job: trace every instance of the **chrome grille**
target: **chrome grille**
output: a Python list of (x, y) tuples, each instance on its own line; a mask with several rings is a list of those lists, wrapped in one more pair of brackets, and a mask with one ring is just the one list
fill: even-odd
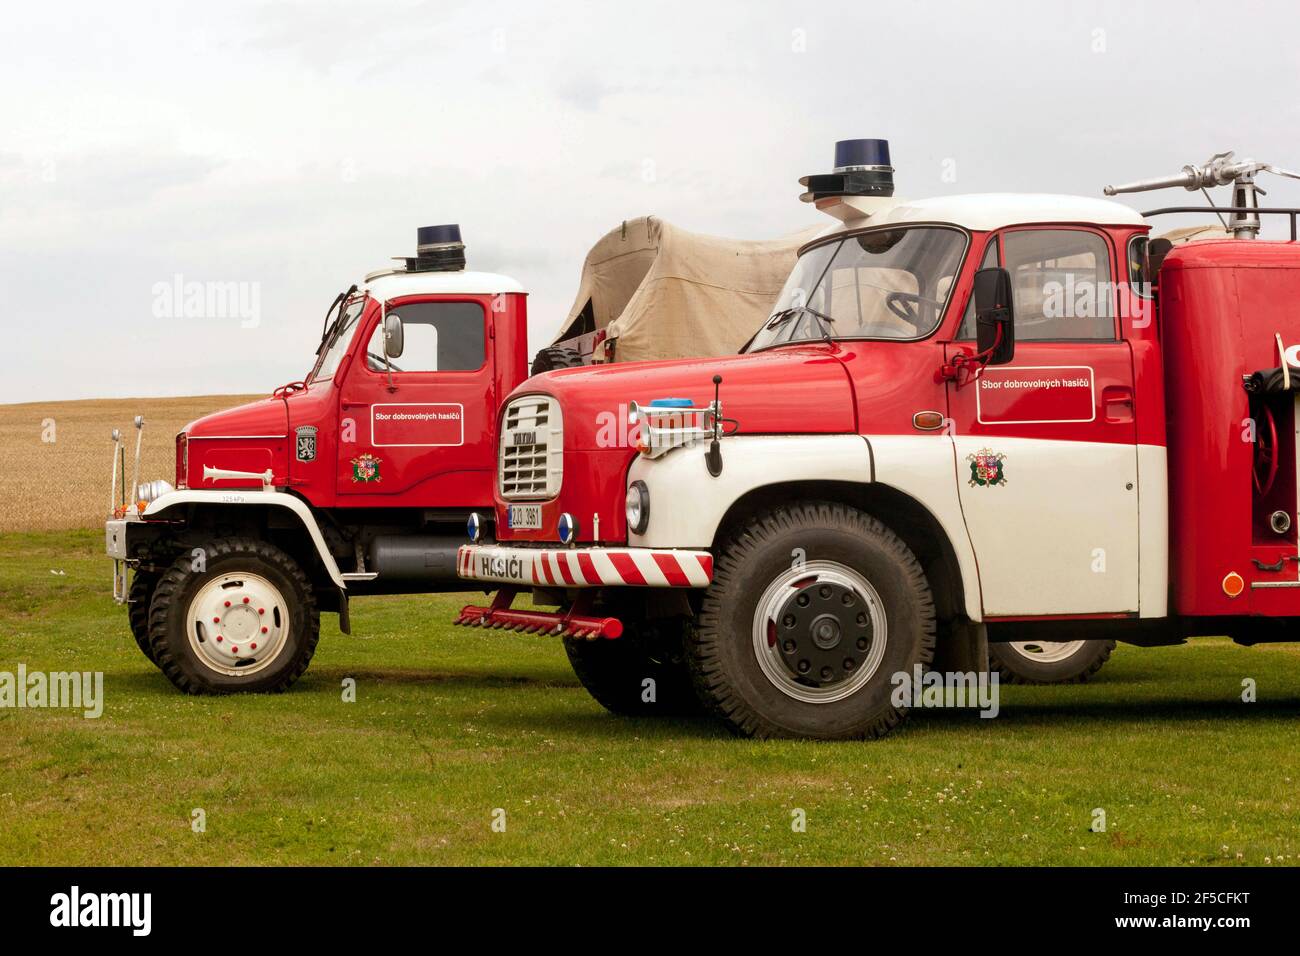
[(502, 422), (498, 480), (502, 497), (509, 499), (546, 499), (557, 495), (561, 485), (563, 461), (563, 437), (562, 418), (558, 402), (549, 396), (533, 395), (514, 400), (506, 408)]

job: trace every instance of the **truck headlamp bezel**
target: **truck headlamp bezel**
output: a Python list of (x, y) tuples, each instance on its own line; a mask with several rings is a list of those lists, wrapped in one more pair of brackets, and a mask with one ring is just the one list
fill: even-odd
[(141, 483), (137, 490), (136, 500), (148, 504), (160, 497), (176, 490), (171, 483), (163, 479), (157, 479), (152, 481)]
[(630, 533), (639, 535), (644, 533), (648, 526), (650, 511), (649, 490), (644, 481), (638, 479), (632, 482), (628, 487), (625, 499), (625, 515)]

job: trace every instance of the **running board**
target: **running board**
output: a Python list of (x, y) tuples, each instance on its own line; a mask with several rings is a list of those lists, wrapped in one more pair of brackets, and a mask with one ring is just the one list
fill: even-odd
[(543, 633), (555, 636), (580, 638), (590, 640), (619, 638), (623, 632), (623, 624), (617, 618), (590, 616), (579, 612), (587, 602), (579, 599), (567, 613), (512, 609), (511, 604), (518, 591), (513, 588), (503, 588), (497, 592), (490, 607), (471, 605), (464, 606), (454, 624), (464, 626), (507, 629), (529, 633)]

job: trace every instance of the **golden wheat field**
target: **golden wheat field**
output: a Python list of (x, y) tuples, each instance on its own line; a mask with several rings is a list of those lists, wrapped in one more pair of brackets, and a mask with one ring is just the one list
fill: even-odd
[(142, 481), (157, 478), (174, 479), (174, 441), (176, 433), (187, 423), (206, 414), (251, 400), (256, 396), (217, 395), (193, 397), (91, 400), (0, 405), (0, 499), (7, 505), (0, 513), (0, 532), (63, 529), (93, 527), (103, 520), (109, 507), (112, 450), (111, 429), (120, 428), (127, 445), (127, 481), (131, 479), (135, 442), (134, 415), (143, 414), (146, 422), (140, 472)]

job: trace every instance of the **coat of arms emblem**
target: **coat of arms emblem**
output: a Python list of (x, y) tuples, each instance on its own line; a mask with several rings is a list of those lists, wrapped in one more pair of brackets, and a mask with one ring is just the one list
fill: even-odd
[(966, 456), (970, 466), (970, 477), (969, 484), (973, 487), (997, 486), (1006, 484), (1003, 462), (1006, 456), (1002, 453), (994, 453), (991, 449), (985, 448)]
[(351, 460), (353, 471), (352, 481), (361, 483), (381, 481), (380, 469), (381, 459), (369, 454), (364, 454)]
[(317, 456), (317, 428), (313, 426), (301, 426), (296, 429), (296, 457), (299, 462), (313, 462)]

